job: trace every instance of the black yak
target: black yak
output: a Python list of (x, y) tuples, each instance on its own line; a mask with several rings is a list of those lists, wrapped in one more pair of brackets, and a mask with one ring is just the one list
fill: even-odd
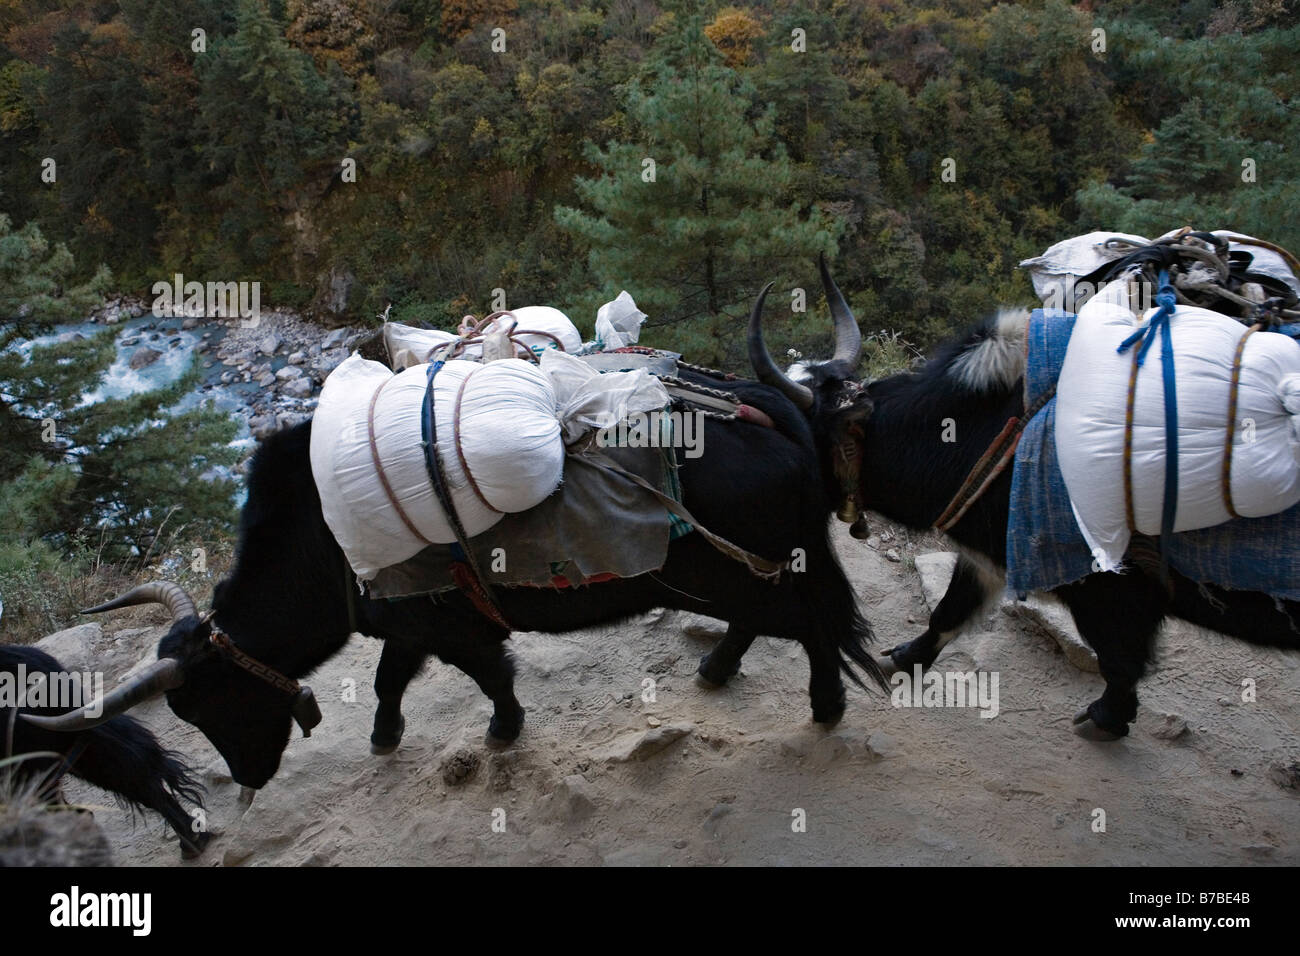
[[(198, 727), (224, 756), (237, 783), (259, 789), (275, 774), (295, 718), (306, 732), (320, 718), (309, 690), (296, 681), (339, 650), (354, 630), (385, 641), (375, 685), (379, 702), (371, 744), (380, 752), (395, 747), (402, 733), (401, 696), (429, 653), (465, 671), (494, 703), (488, 742), (511, 742), (520, 732), (524, 713), (514, 695), (512, 663), (502, 643), (511, 632), (481, 612), (464, 592), (389, 601), (348, 597), (353, 585), (346, 561), (323, 519), (308, 455), (311, 422), (268, 437), (253, 459), (234, 569), (214, 590), (211, 614), (200, 617), (189, 598), (173, 585), (149, 584), (97, 609), (166, 599), (175, 621), (159, 646), (159, 660), (133, 684), (106, 695), (104, 713), (118, 713), (142, 697), (163, 692), (176, 715)], [(858, 669), (882, 688), (887, 686), (882, 666), (866, 649), (871, 633), (829, 542), (827, 524), (837, 493), (821, 469), (815, 435), (825, 424), (767, 385), (700, 378), (768, 414), (774, 427), (743, 421), (710, 420), (702, 457), (684, 459), (679, 472), (687, 506), (707, 529), (771, 561), (787, 561), (800, 548), (802, 570), (784, 572), (776, 583), (761, 579), (694, 533), (673, 540), (662, 570), (574, 589), (494, 588), (495, 600), (514, 629), (562, 632), (631, 616), (659, 606), (687, 610), (724, 620), (736, 628), (800, 641), (809, 657), (813, 720), (833, 724), (845, 711), (844, 675), (861, 685)], [(841, 352), (858, 354), (858, 328), (840, 322), (836, 329)], [(84, 712), (41, 722), (49, 728), (73, 729), (94, 723)], [(831, 418), (844, 411), (828, 407)]]
[[(856, 505), (914, 529), (931, 529), (1008, 420), (1024, 414), (1025, 332), (1028, 312), (1007, 309), (941, 349), (919, 370), (859, 384), (843, 361), (800, 363), (785, 374), (776, 367), (761, 337), (762, 296), (749, 317), (749, 355), (759, 380), (781, 389), (796, 403), (807, 408), (862, 408), (849, 424), (833, 422), (817, 436), (826, 469), (834, 469), (836, 454), (857, 454)], [(1096, 652), (1106, 691), (1073, 718), (1075, 733), (1093, 740), (1115, 740), (1127, 734), (1139, 705), (1136, 689), (1151, 655), (1153, 639), (1162, 620), (1171, 615), (1257, 645), (1300, 649), (1300, 605), (1264, 594), (1197, 583), (1170, 569), (1167, 582), (1149, 566), (1136, 561), (1125, 573), (1096, 573), (1050, 591), (1067, 605), (1083, 638)], [(1003, 591), (1012, 476), (1007, 468), (947, 531), (961, 551), (952, 581), (923, 634), (886, 652), (890, 665), (903, 670), (932, 664), (941, 649)], [(704, 663), (705, 677), (718, 684), (734, 673), (754, 634), (734, 627)], [(847, 305), (824, 269), (823, 278), (833, 309), (847, 314)], [(961, 441), (942, 441), (948, 419), (961, 422)]]
[[(209, 840), (208, 832), (194, 830), (192, 816), (181, 806), (178, 797), (202, 808), (204, 790), (179, 754), (163, 748), (152, 733), (132, 717), (123, 714), (71, 733), (56, 732), (19, 717), (27, 714), (52, 718), (71, 709), (67, 706), (27, 706), (18, 700), (0, 703), (0, 755), (34, 755), (9, 765), (20, 784), (26, 780), (35, 786), (40, 797), (49, 801), (62, 801), (59, 779), (66, 772), (110, 793), (133, 812), (156, 811), (178, 833), (185, 858), (197, 857)], [(11, 687), (27, 687), (29, 676), (40, 674), (47, 687), (68, 672), (54, 657), (32, 646), (0, 646), (0, 673)], [(50, 752), (57, 757), (38, 756)]]

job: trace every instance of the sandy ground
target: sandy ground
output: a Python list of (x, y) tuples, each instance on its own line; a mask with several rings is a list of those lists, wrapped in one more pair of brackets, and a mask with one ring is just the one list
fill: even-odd
[[(367, 752), (379, 643), (359, 637), (311, 678), (325, 718), (310, 740), (292, 739), (278, 776), (245, 809), (219, 757), (202, 736), (153, 701), (138, 716), (205, 770), (213, 843), (196, 865), (577, 864), (1295, 864), (1300, 862), (1300, 790), (1291, 767), (1300, 761), (1300, 656), (1249, 647), (1184, 625), (1169, 626), (1158, 644), (1158, 662), (1140, 690), (1143, 709), (1130, 737), (1116, 744), (1087, 743), (1070, 733), (1070, 716), (1101, 692), (1101, 677), (1076, 669), (1044, 632), (999, 611), (940, 655), (940, 670), (984, 669), (999, 674), (1000, 714), (983, 720), (974, 708), (896, 709), (884, 695), (850, 690), (849, 711), (831, 733), (811, 723), (803, 651), (794, 643), (760, 638), (729, 688), (710, 692), (693, 683), (694, 669), (710, 642), (686, 635), (685, 626), (711, 621), (659, 610), (616, 626), (560, 635), (516, 634), (512, 642), (519, 669), (517, 693), (528, 713), (523, 735), (511, 749), (492, 752), (482, 741), (491, 708), (468, 677), (433, 660), (407, 691), (405, 743), (390, 757)], [(911, 555), (935, 543), (895, 541), (903, 560), (893, 563), (836, 528), (837, 543), (883, 648), (921, 633), (927, 613)], [(68, 798), (95, 806), (120, 864), (181, 864), (178, 847), (156, 817), (135, 825), (100, 792), (73, 782)], [(113, 678), (154, 647), (163, 611), (138, 609), (111, 616), (98, 647)], [(1244, 678), (1256, 681), (1257, 701), (1241, 701)], [(642, 701), (645, 679), (654, 680), (654, 702)]]

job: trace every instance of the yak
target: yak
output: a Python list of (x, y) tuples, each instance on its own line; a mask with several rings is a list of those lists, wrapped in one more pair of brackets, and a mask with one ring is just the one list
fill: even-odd
[[(464, 591), (387, 601), (359, 596), (345, 558), (324, 521), (309, 462), (310, 420), (267, 438), (253, 457), (233, 569), (214, 589), (210, 613), (200, 616), (188, 594), (165, 581), (146, 584), (92, 611), (162, 601), (172, 611), (172, 625), (158, 646), (158, 659), (129, 684), (104, 696), (103, 715), (115, 715), (145, 697), (163, 693), (175, 715), (199, 728), (223, 756), (236, 783), (257, 790), (275, 775), (295, 719), (306, 733), (320, 717), (311, 692), (296, 681), (337, 652), (355, 631), (384, 641), (374, 686), (378, 700), (371, 748), (381, 753), (396, 748), (404, 729), (400, 701), (408, 684), (430, 653), (468, 674), (494, 703), (486, 742), (499, 747), (517, 738), (525, 715), (514, 694), (512, 660), (503, 645), (511, 630), (565, 632), (663, 607), (698, 612), (742, 630), (795, 640), (803, 646), (810, 664), (809, 692), (814, 722), (834, 724), (847, 707), (843, 676), (864, 687), (863, 675), (887, 690), (884, 667), (866, 648), (873, 636), (829, 541), (828, 524), (836, 493), (817, 452), (817, 433), (852, 411), (832, 406), (802, 410), (771, 386), (685, 372), (710, 388), (725, 389), (771, 418), (772, 428), (750, 421), (709, 419), (702, 454), (679, 465), (684, 502), (704, 528), (771, 561), (784, 561), (801, 548), (801, 570), (788, 570), (776, 581), (761, 580), (694, 532), (672, 540), (662, 570), (566, 590), (524, 587), (491, 589), (509, 629), (482, 612)], [(838, 321), (836, 355), (855, 361), (861, 345), (857, 326)], [(58, 718), (29, 718), (52, 730), (77, 730), (95, 723), (83, 710)]]
[[(748, 354), (758, 379), (779, 389), (801, 408), (857, 407), (848, 436), (841, 421), (819, 437), (825, 465), (848, 444), (863, 462), (854, 490), (858, 505), (914, 530), (931, 529), (1007, 422), (1024, 414), (1025, 338), (1029, 312), (1007, 308), (940, 350), (918, 370), (858, 383), (843, 362), (799, 363), (782, 373), (762, 341), (762, 295), (751, 313), (748, 329)], [(1096, 653), (1106, 689), (1073, 718), (1073, 731), (1089, 740), (1113, 741), (1126, 735), (1139, 707), (1136, 688), (1151, 658), (1154, 637), (1165, 617), (1173, 616), (1256, 645), (1300, 650), (1300, 603), (1193, 581), (1169, 568), (1167, 580), (1148, 563), (1134, 562), (1123, 572), (1097, 572), (1050, 591), (1069, 608), (1079, 632)], [(924, 634), (885, 652), (886, 666), (907, 671), (932, 665), (940, 651), (1004, 590), (1012, 474), (1007, 468), (946, 532), (960, 550), (951, 584), (930, 617)], [(731, 627), (708, 661), (712, 680), (722, 682), (737, 669), (754, 633)], [(962, 422), (962, 441), (943, 442), (945, 420)], [(848, 308), (825, 272), (829, 298), (840, 311)]]
[[(122, 714), (73, 733), (61, 733), (15, 717), (25, 715), (52, 717), (68, 708), (19, 706), (0, 708), (0, 737), (6, 744), (0, 755), (31, 755), (15, 764), (18, 782), (28, 781), (35, 785), (39, 796), (50, 802), (63, 802), (59, 780), (64, 771), (111, 793), (134, 812), (155, 811), (178, 833), (184, 859), (198, 857), (211, 836), (206, 831), (194, 832), (191, 818), (176, 798), (180, 797), (202, 808), (203, 790), (190, 766), (176, 752), (164, 749), (152, 733), (132, 717)], [(11, 676), (43, 674), (48, 685), (66, 671), (56, 658), (34, 647), (0, 645), (0, 672)]]

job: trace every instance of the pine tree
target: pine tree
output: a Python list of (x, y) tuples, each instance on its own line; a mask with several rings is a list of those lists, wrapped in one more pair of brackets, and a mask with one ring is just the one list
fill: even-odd
[(557, 206), (556, 222), (587, 245), (591, 269), (606, 296), (627, 288), (650, 318), (649, 325), (671, 325), (671, 333), (654, 335), (654, 343), (686, 350), (697, 362), (741, 361), (744, 318), (757, 290), (770, 279), (787, 295), (794, 276), (807, 276), (818, 252), (833, 253), (839, 226), (791, 196), (793, 166), (774, 134), (773, 110), (757, 107), (754, 86), (726, 63), (704, 33), (700, 15), (688, 12), (675, 16), (672, 29), (659, 39), (635, 81), (625, 90), (625, 111), (633, 137), (601, 147), (588, 144), (587, 157), (601, 175), (575, 180), (577, 193), (593, 211)]

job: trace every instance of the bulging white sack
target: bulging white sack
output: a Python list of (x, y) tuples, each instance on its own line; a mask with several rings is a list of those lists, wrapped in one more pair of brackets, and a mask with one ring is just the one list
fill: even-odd
[[(508, 315), (501, 316), (482, 331), (513, 331), (515, 340), (538, 354), (555, 349), (558, 343), (567, 353), (575, 353), (582, 348), (581, 336), (575, 326), (562, 311), (546, 306), (529, 306), (512, 310)], [(384, 326), (383, 335), (394, 368), (400, 371), (413, 365), (427, 363), (434, 352), (457, 339), (456, 333), (439, 330), (428, 330), (388, 321)], [(468, 344), (460, 357), (478, 361), (482, 355), (482, 343)]]
[[(429, 369), (419, 364), (394, 375), (384, 365), (353, 355), (331, 373), (322, 390), (312, 429), (311, 463), (326, 522), (359, 578), (369, 580), (381, 569), (412, 557), (430, 543), (450, 543), (456, 539), (431, 485), (422, 449), (421, 414)], [(445, 481), (468, 537), (484, 532), (508, 513), (524, 511), (540, 503), (559, 486), (563, 472), (564, 446), (550, 379), (530, 362), (510, 358), (484, 365), (459, 359), (446, 362), (434, 381), (438, 450)], [(392, 493), (419, 535), (409, 529), (382, 484), (370, 445), (368, 421), (373, 396), (382, 387), (374, 407), (374, 444)]]
[(573, 442), (589, 429), (601, 429), (613, 426), (631, 416), (663, 409), (669, 403), (669, 396), (661, 381), (644, 369), (603, 373), (582, 359), (550, 349), (541, 356), (540, 367), (550, 380), (555, 391), (557, 409), (566, 442)]
[[(1125, 415), (1133, 352), (1117, 353), (1116, 349), (1141, 323), (1127, 307), (1125, 283), (1112, 283), (1080, 309), (1057, 386), (1056, 441), (1060, 466), (1080, 529), (1102, 570), (1112, 570), (1119, 565), (1129, 543), (1124, 491)], [(1231, 518), (1221, 492), (1233, 356), (1246, 327), (1227, 316), (1201, 308), (1178, 306), (1172, 319), (1179, 448), (1179, 490), (1175, 532), (1217, 525)], [(1233, 506), (1243, 517), (1258, 517), (1284, 511), (1300, 500), (1300, 344), (1285, 335), (1261, 332), (1250, 336), (1243, 351), (1230, 479)], [(1148, 351), (1137, 380), (1131, 470), (1136, 527), (1143, 534), (1160, 534), (1166, 451), (1162, 348), (1158, 337)]]

